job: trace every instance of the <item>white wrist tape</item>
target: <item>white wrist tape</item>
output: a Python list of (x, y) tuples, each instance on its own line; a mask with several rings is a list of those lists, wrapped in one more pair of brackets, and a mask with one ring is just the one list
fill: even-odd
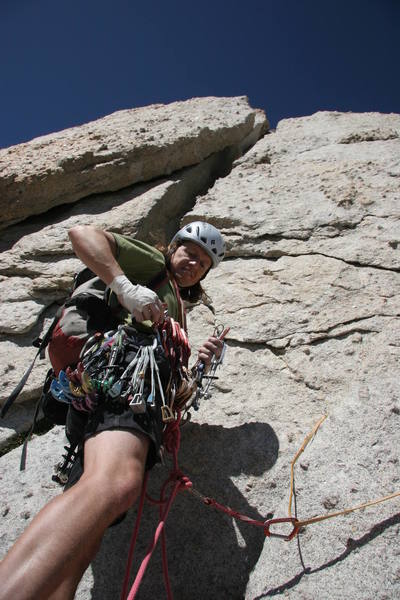
[(133, 285), (125, 275), (119, 275), (111, 282), (110, 287), (113, 292), (117, 295), (121, 304), (131, 313), (135, 310), (142, 312), (143, 308), (147, 305), (157, 302), (158, 298), (157, 294), (148, 288), (140, 285)]

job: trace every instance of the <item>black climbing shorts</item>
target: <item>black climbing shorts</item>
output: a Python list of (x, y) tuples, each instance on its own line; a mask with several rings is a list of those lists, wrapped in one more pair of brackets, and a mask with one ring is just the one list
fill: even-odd
[(93, 412), (88, 414), (81, 412), (70, 406), (68, 411), (66, 425), (66, 434), (70, 442), (79, 446), (83, 446), (83, 442), (97, 433), (104, 431), (117, 429), (141, 433), (150, 438), (150, 444), (146, 464), (146, 470), (151, 469), (155, 464), (161, 460), (160, 450), (162, 442), (162, 437), (164, 425), (162, 419), (159, 403), (158, 402), (154, 408), (148, 406), (145, 413), (141, 414), (134, 414), (130, 407), (116, 406), (111, 408), (107, 406), (100, 406)]
[[(146, 462), (146, 470), (150, 470), (160, 460), (160, 449), (162, 440), (163, 424), (159, 407), (154, 408), (148, 407), (146, 413), (138, 415), (133, 413), (132, 408), (125, 408), (118, 413), (112, 411), (103, 406), (89, 415), (78, 411), (70, 407), (67, 415), (66, 432), (68, 438), (74, 437), (79, 440), (80, 447), (69, 474), (67, 483), (63, 486), (65, 492), (79, 480), (83, 473), (84, 451), (83, 441), (102, 431), (115, 430), (136, 431), (149, 437), (151, 441)], [(126, 513), (122, 513), (110, 526), (117, 525), (125, 518)]]
[(160, 405), (157, 403), (155, 407), (147, 407), (146, 412), (142, 414), (134, 414), (130, 407), (121, 407), (121, 411), (117, 412), (105, 406), (101, 406), (94, 412), (89, 415), (84, 432), (84, 438), (85, 440), (97, 433), (104, 431), (117, 429), (141, 433), (149, 437), (151, 442), (149, 448), (146, 464), (146, 469), (149, 470), (158, 462), (160, 462), (160, 450), (164, 425), (162, 419)]

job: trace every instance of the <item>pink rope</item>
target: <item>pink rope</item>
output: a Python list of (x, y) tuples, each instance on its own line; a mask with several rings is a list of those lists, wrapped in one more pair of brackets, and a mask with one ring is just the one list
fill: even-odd
[[(164, 443), (167, 450), (172, 454), (174, 467), (169, 477), (165, 482), (161, 490), (159, 502), (145, 496), (148, 477), (148, 473), (146, 473), (141, 494), (136, 521), (130, 544), (126, 569), (121, 596), (121, 600), (133, 600), (137, 593), (154, 550), (161, 535), (163, 569), (164, 579), (168, 600), (172, 600), (172, 592), (169, 578), (166, 546), (165, 527), (165, 523), (172, 504), (180, 488), (185, 489), (193, 485), (188, 478), (183, 476), (178, 467), (178, 461), (177, 457), (180, 444), (180, 431), (179, 427), (181, 415), (178, 412), (176, 421), (168, 425), (164, 434)], [(135, 547), (142, 515), (144, 503), (146, 497), (151, 501), (152, 502), (160, 505), (160, 519), (153, 538), (148, 547), (144, 558), (137, 572), (134, 582), (128, 595), (127, 594), (128, 585)], [(165, 491), (170, 482), (175, 484), (168, 500), (165, 500)]]
[[(145, 572), (157, 543), (165, 525), (165, 522), (172, 504), (181, 485), (181, 481), (176, 481), (174, 488), (162, 514), (154, 536), (147, 550), (146, 556), (145, 556), (137, 573), (136, 577), (129, 594), (126, 600), (133, 600), (137, 593)], [(168, 600), (172, 600), (172, 593), (171, 595), (170, 585), (167, 589), (168, 596)], [(168, 574), (167, 579), (169, 584)]]
[(137, 514), (134, 530), (131, 539), (129, 551), (126, 566), (125, 575), (123, 583), (123, 586), (120, 598), (121, 600), (125, 600), (127, 596), (130, 572), (131, 570), (134, 552), (139, 530), (146, 494), (146, 490), (149, 474), (147, 470), (144, 479)]
[(256, 526), (265, 527), (265, 521), (261, 521), (253, 519), (234, 510), (217, 502), (216, 500), (211, 498), (206, 497), (202, 500), (206, 505), (211, 506), (220, 511), (223, 512), (236, 519)]

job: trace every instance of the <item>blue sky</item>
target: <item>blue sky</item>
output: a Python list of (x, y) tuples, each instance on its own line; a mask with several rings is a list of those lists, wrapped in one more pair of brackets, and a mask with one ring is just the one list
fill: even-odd
[(0, 46), (1, 68), (0, 121), (0, 148), (16, 144), (44, 134), (87, 122), (121, 109), (210, 95), (221, 96), (248, 95), (252, 107), (264, 108), (273, 128), (281, 118), (307, 115), (319, 110), (400, 112), (400, 0), (202, 0), (197, 2), (185, 0), (0, 0)]

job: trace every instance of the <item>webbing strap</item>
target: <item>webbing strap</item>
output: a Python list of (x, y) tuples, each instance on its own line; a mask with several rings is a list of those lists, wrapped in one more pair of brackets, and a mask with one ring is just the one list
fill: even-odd
[(26, 435), (23, 445), (20, 462), (20, 471), (25, 470), (26, 464), (27, 453), (27, 449), (28, 443), (33, 433), (36, 424), (43, 398), (43, 394), (42, 394), (36, 404), (32, 424), (29, 431)]
[(26, 383), (32, 370), (35, 363), (40, 353), (39, 349), (32, 362), (27, 370), (2, 407), (0, 415), (2, 419), (3, 418), (22, 390)]
[(42, 339), (38, 338), (38, 339), (34, 341), (34, 345), (39, 348), (35, 356), (27, 370), (4, 404), (1, 410), (0, 417), (3, 418), (9, 409), (21, 392), (25, 385), (30, 375), (33, 368), (38, 357), (41, 356), (48, 344), (51, 336), (54, 330), (59, 318), (59, 311), (58, 311), (47, 331)]
[(253, 525), (265, 528), (265, 521), (259, 521), (232, 509), (219, 503), (213, 498), (205, 497), (202, 501), (207, 505), (211, 506), (224, 513), (232, 517), (237, 520)]
[(186, 313), (183, 301), (182, 300), (179, 290), (179, 288), (174, 278), (171, 278), (172, 283), (174, 287), (178, 303), (180, 314), (180, 323), (184, 330), (187, 331)]

